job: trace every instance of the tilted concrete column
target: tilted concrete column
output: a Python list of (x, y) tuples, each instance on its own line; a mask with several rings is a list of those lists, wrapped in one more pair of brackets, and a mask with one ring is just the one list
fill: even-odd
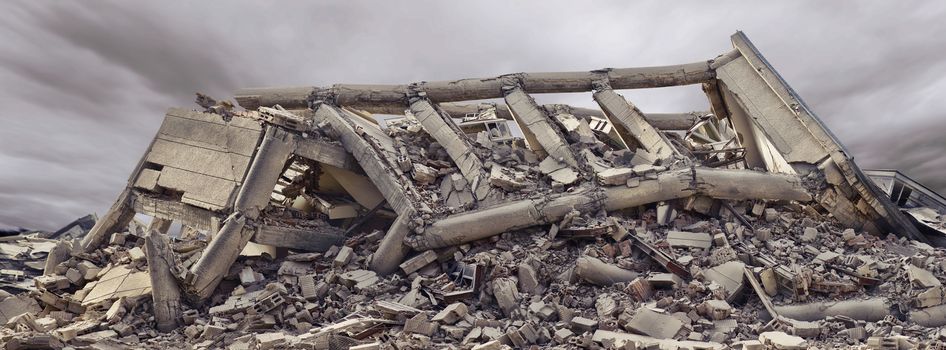
[(411, 190), (410, 181), (402, 181), (381, 154), (359, 134), (343, 114), (333, 106), (321, 104), (315, 112), (317, 118), (326, 121), (337, 134), (345, 149), (354, 156), (365, 172), (385, 198), (398, 214), (398, 218), (380, 242), (378, 250), (373, 254), (370, 266), (372, 270), (380, 274), (388, 274), (396, 271), (399, 265), (410, 251), (410, 247), (404, 245), (404, 241), (411, 230), (410, 224), (416, 212), (414, 205), (407, 192)]
[(530, 142), (537, 142), (549, 155), (573, 168), (577, 168), (578, 162), (567, 141), (558, 128), (547, 115), (521, 87), (517, 87), (510, 90), (505, 96), (505, 100), (515, 119), (524, 133), (531, 133), (533, 140), (526, 139)]
[(154, 231), (150, 231), (145, 238), (145, 251), (152, 288), (153, 310), (158, 330), (168, 332), (177, 329), (182, 323), (182, 310), (180, 302), (181, 296), (180, 287), (170, 268), (174, 265), (172, 253), (167, 235)]
[(110, 234), (117, 232), (128, 226), (135, 214), (132, 201), (134, 196), (131, 191), (131, 189), (126, 187), (122, 192), (119, 197), (104, 216), (96, 222), (93, 227), (80, 242), (79, 251), (87, 253), (97, 249)]
[(442, 115), (426, 98), (417, 98), (410, 104), (410, 110), (430, 136), (443, 146), (462, 174), (472, 187), (473, 192), (477, 199), (483, 199), (489, 192), (489, 184), (484, 180), (483, 171), (483, 164), (474, 151), (473, 147), (467, 138), (448, 116)]
[(551, 197), (520, 200), (474, 211), (453, 215), (433, 223), (419, 236), (411, 238), (408, 242), (414, 249), (425, 250), (453, 246), (478, 240), (502, 233), (557, 221), (573, 210), (592, 212), (599, 210), (613, 211), (646, 204), (692, 196), (697, 194), (722, 199), (752, 199), (808, 201), (812, 199), (797, 176), (742, 170), (703, 168), (692, 168), (664, 172), (658, 175), (658, 179), (640, 181), (639, 186), (630, 188), (624, 186), (608, 187), (596, 190), (588, 190)]
[(673, 154), (673, 148), (645, 118), (639, 109), (613, 90), (609, 89), (604, 89), (594, 93), (593, 96), (615, 128), (619, 128), (619, 134), (629, 135), (635, 140), (624, 140), (628, 146), (633, 145), (628, 141), (633, 141), (636, 145), (660, 159), (670, 158)]
[(254, 233), (252, 229), (246, 227), (246, 217), (238, 213), (234, 213), (226, 219), (223, 227), (215, 235), (196, 263), (192, 266), (186, 279), (189, 294), (199, 300), (204, 300), (210, 296), (231, 266)]
[(254, 233), (253, 228), (245, 227), (248, 220), (255, 220), (270, 201), (271, 194), (284, 167), (294, 148), (294, 135), (276, 127), (269, 127), (257, 152), (234, 203), (234, 212), (216, 235), (212, 239), (190, 271), (187, 281), (189, 285), (189, 292), (199, 300), (209, 297)]
[(295, 136), (281, 128), (275, 127), (268, 127), (262, 142), (256, 154), (235, 201), (234, 210), (245, 214), (251, 219), (255, 219), (260, 211), (268, 205), (273, 191), (287, 161), (295, 148)]

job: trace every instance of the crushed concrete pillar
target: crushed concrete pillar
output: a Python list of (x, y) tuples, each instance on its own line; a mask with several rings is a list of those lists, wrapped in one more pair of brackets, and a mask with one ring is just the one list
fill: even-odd
[(234, 213), (227, 219), (227, 223), (215, 234), (197, 262), (193, 265), (188, 276), (189, 290), (197, 299), (202, 300), (210, 296), (224, 275), (255, 232), (252, 228), (245, 227), (247, 220), (254, 220), (268, 204), (273, 190), (286, 162), (294, 148), (294, 136), (282, 129), (269, 127), (249, 169), (234, 205)]
[(96, 222), (93, 227), (80, 242), (78, 249), (82, 252), (88, 253), (99, 247), (106, 237), (125, 228), (131, 221), (134, 217), (135, 213), (132, 204), (134, 196), (130, 188), (126, 187), (119, 196), (119, 197), (104, 216)]
[(173, 331), (182, 325), (182, 310), (180, 302), (181, 295), (178, 283), (171, 270), (174, 265), (174, 260), (167, 236), (151, 230), (145, 238), (145, 251), (151, 283), (151, 288), (153, 304), (153, 310), (158, 330), (165, 332)]
[(411, 231), (409, 224), (411, 218), (406, 215), (400, 215), (388, 229), (388, 231), (382, 239), (377, 250), (372, 256), (371, 261), (369, 265), (372, 270), (383, 275), (395, 272), (412, 248), (403, 243)]
[(227, 219), (220, 231), (216, 233), (199, 259), (191, 268), (187, 280), (189, 292), (199, 300), (203, 300), (209, 297), (222, 279), (241, 251), (255, 231), (246, 227), (247, 218), (235, 212)]
[(408, 244), (417, 249), (433, 249), (457, 245), (489, 237), (501, 233), (557, 221), (573, 210), (592, 212), (601, 209), (612, 211), (662, 201), (687, 197), (697, 194), (722, 199), (756, 199), (809, 201), (811, 198), (797, 176), (742, 170), (697, 168), (670, 171), (659, 174), (657, 179), (641, 181), (639, 186), (631, 188), (621, 186), (605, 188), (599, 191), (580, 191), (555, 197), (519, 200), (483, 209), (457, 214), (435, 222), (425, 229), (424, 233), (410, 239)]

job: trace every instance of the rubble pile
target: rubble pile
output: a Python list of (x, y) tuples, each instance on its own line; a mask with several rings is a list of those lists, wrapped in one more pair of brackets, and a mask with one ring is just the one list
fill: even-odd
[[(708, 61), (676, 66), (598, 70), (589, 72), (513, 74), (493, 78), (394, 85), (337, 85), (327, 88), (248, 89), (235, 94), (241, 107), (198, 94), (199, 110), (172, 108), (119, 198), (104, 216), (74, 223), (54, 235), (23, 234), (0, 243), (6, 294), (0, 295), (0, 340), (6, 349), (110, 349), (133, 348), (244, 349), (666, 349), (943, 348), (946, 344), (946, 267), (934, 223), (944, 216), (935, 209), (904, 209), (922, 218), (912, 221), (861, 170), (741, 32), (733, 35), (734, 50)], [(711, 111), (676, 114), (645, 114), (614, 90), (702, 84)], [(530, 94), (590, 91), (600, 110), (536, 103)], [(455, 102), (502, 98), (504, 103), (456, 104)]]

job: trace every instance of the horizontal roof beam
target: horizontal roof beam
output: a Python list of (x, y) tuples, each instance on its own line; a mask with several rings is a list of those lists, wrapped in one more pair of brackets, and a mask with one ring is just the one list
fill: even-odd
[(422, 82), (400, 85), (338, 84), (328, 87), (297, 87), (251, 88), (238, 90), (235, 94), (236, 101), (245, 109), (254, 109), (260, 106), (280, 105), (287, 109), (307, 107), (309, 100), (322, 100), (338, 106), (346, 106), (364, 109), (368, 107), (395, 106), (402, 109), (408, 105), (408, 92), (424, 92), (434, 103), (503, 98), (502, 88), (515, 81), (529, 93), (563, 93), (592, 91), (594, 81), (607, 80), (614, 89), (638, 89), (698, 84), (715, 79), (714, 67), (720, 65), (720, 60), (731, 60), (735, 55), (731, 52), (710, 60), (677, 65), (633, 68), (607, 68), (582, 72), (560, 72), (516, 73), (487, 78), (477, 78), (446, 81)]

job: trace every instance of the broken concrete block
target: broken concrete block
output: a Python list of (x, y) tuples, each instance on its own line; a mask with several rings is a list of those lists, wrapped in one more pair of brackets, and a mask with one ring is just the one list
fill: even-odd
[(438, 174), (436, 170), (427, 166), (417, 163), (413, 163), (413, 171), (412, 173), (414, 180), (421, 184), (427, 185), (432, 184), (436, 181)]
[(678, 231), (668, 231), (666, 241), (672, 247), (679, 247), (692, 248), (707, 249), (711, 247), (713, 242), (712, 236), (706, 233)]
[(789, 324), (793, 335), (808, 339), (817, 338), (821, 334), (822, 328), (818, 322), (814, 322), (794, 320), (789, 319)]
[(734, 295), (744, 287), (744, 272), (745, 264), (738, 261), (731, 261), (711, 268), (704, 271), (704, 278), (708, 281), (715, 282), (721, 286), (726, 292), (727, 297)]
[(507, 168), (494, 164), (490, 170), (490, 174), (489, 181), (491, 185), (501, 188), (505, 191), (512, 192), (522, 189), (525, 185), (523, 182), (517, 180), (512, 171)]
[(518, 306), (518, 290), (515, 282), (508, 278), (498, 278), (493, 281), (493, 294), (504, 314), (508, 317)]
[(712, 320), (722, 320), (728, 318), (733, 308), (724, 300), (711, 299), (703, 302), (697, 308), (700, 312), (700, 314)]
[(34, 320), (34, 324), (38, 327), (37, 331), (44, 332), (50, 332), (56, 328), (57, 328), (57, 323), (56, 319), (46, 316), (48, 317), (37, 318), (39, 319)]
[(766, 208), (764, 211), (764, 220), (767, 222), (771, 223), (776, 221), (779, 217), (779, 213), (776, 209), (772, 208)]
[(942, 287), (933, 287), (919, 293), (914, 299), (914, 305), (918, 307), (929, 307), (943, 304), (946, 296)]
[(592, 332), (598, 327), (598, 321), (582, 317), (573, 317), (570, 322), (572, 329), (580, 334), (586, 332)]
[(762, 242), (766, 242), (772, 239), (773, 235), (770, 228), (760, 228), (755, 231), (755, 238)]
[(646, 308), (641, 308), (635, 314), (625, 327), (635, 332), (660, 339), (664, 339), (673, 338), (683, 328), (683, 322), (675, 317), (659, 313)]
[(683, 279), (676, 275), (671, 273), (654, 273), (646, 277), (646, 283), (655, 288), (674, 289), (678, 287), (683, 285)]
[(94, 280), (101, 269), (91, 262), (85, 260), (77, 264), (76, 268), (78, 269), (84, 280)]
[[(599, 182), (603, 185), (626, 185), (634, 174), (633, 170), (629, 168), (610, 168), (596, 173)], [(637, 179), (638, 183), (639, 179)]]
[(145, 255), (143, 250), (139, 247), (135, 247), (127, 251), (131, 260), (135, 262), (144, 261), (145, 259)]
[(554, 332), (553, 339), (560, 344), (563, 344), (567, 342), (569, 338), (570, 338), (575, 335), (572, 331), (566, 328), (560, 328)]
[(252, 268), (248, 266), (244, 266), (239, 275), (240, 280), (242, 285), (247, 286), (252, 284), (258, 282), (257, 277), (255, 272)]
[(808, 227), (804, 229), (803, 233), (800, 237), (800, 241), (808, 243), (813, 242), (817, 239), (818, 235), (818, 230), (812, 227)]
[(771, 331), (769, 332), (764, 332), (759, 335), (759, 341), (767, 346), (773, 347), (775, 349), (783, 349), (787, 350), (794, 349), (807, 349), (808, 343), (802, 338), (797, 336), (793, 336), (783, 332), (777, 331)]
[(639, 301), (643, 301), (648, 300), (652, 297), (653, 293), (653, 289), (649, 281), (641, 277), (638, 277), (629, 283), (625, 289), (625, 292), (629, 293), (635, 300)]
[(536, 288), (539, 284), (538, 278), (535, 270), (530, 264), (523, 263), (518, 266), (518, 273), (519, 287), (522, 292), (526, 293), (530, 293), (534, 292)]
[(352, 260), (354, 253), (353, 248), (346, 246), (342, 246), (339, 250), (333, 262), (333, 266), (337, 267), (341, 267), (346, 265)]
[(437, 253), (431, 250), (427, 250), (418, 255), (411, 258), (401, 264), (400, 263), (400, 267), (405, 274), (409, 275), (415, 272), (425, 266), (437, 260)]
[(911, 264), (907, 266), (908, 275), (912, 283), (917, 286), (923, 288), (939, 287), (943, 285), (942, 284), (937, 277), (927, 270), (921, 268)]
[(73, 284), (78, 284), (83, 281), (83, 276), (79, 270), (75, 268), (70, 268), (66, 273), (66, 278)]
[(476, 345), (472, 347), (472, 350), (502, 350), (504, 346), (503, 345), (499, 340), (493, 340), (488, 342)]
[(466, 316), (468, 312), (468, 308), (465, 304), (460, 302), (455, 303), (451, 304), (446, 307), (434, 316), (431, 320), (435, 322), (440, 322), (444, 324), (454, 324), (465, 316)]
[(409, 333), (413, 333), (420, 334), (428, 336), (432, 336), (439, 326), (435, 323), (427, 321), (427, 316), (423, 313), (419, 313), (406, 321), (404, 325), (404, 332)]
[(257, 334), (256, 339), (258, 343), (258, 349), (261, 350), (277, 349), (284, 348), (286, 341), (286, 337), (283, 333), (279, 332), (271, 332), (269, 333)]
[(126, 238), (129, 234), (126, 232), (119, 232), (112, 234), (112, 235), (109, 241), (110, 246), (111, 245), (116, 245), (120, 246), (125, 244)]

